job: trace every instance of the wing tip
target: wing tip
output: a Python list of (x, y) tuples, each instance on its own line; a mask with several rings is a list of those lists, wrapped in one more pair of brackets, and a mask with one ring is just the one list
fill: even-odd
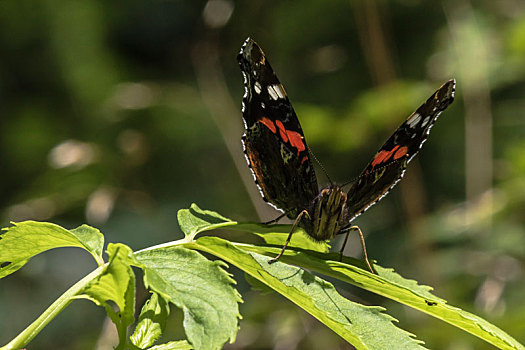
[(454, 99), (455, 95), (456, 84), (456, 80), (457, 79), (453, 78), (444, 83), (440, 89), (442, 89), (446, 90), (446, 96), (447, 96), (452, 100)]
[(250, 37), (248, 36), (241, 47), (240, 51), (237, 57), (237, 60), (241, 63), (243, 60), (248, 61), (252, 51), (254, 47), (258, 47), (257, 43)]

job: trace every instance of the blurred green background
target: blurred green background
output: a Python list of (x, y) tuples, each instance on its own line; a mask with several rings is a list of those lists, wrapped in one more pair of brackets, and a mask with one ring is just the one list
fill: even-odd
[[(181, 237), (175, 213), (193, 202), (236, 220), (269, 220), (276, 216), (260, 198), (242, 155), (240, 103), (243, 92), (242, 77), (235, 58), (246, 36), (251, 36), (262, 46), (292, 100), (309, 144), (333, 180), (341, 184), (355, 178), (394, 129), (442, 83), (454, 76), (457, 80), (456, 101), (443, 114), (418, 157), (411, 163), (403, 181), (382, 201), (356, 220), (367, 236), (368, 254), (382, 265), (394, 267), (402, 275), (434, 287), (439, 296), (498, 325), (520, 341), (525, 342), (525, 25), (525, 2), (519, 0), (481, 1), (356, 0), (352, 1), (243, 1), (221, 0), (200, 1), (82, 0), (65, 2), (20, 0), (0, 2), (0, 155), (1, 173), (0, 220), (3, 228), (11, 221), (47, 220), (72, 228), (86, 222), (100, 229), (109, 241), (126, 243), (135, 250)], [(39, 255), (21, 270), (0, 282), (0, 344), (6, 343), (41, 313), (54, 299), (95, 266), (89, 254), (72, 248)], [(352, 349), (335, 334), (279, 295), (251, 292), (241, 273), (232, 268), (245, 301), (240, 310), (244, 317), (236, 343), (227, 349)], [(76, 301), (33, 341), (29, 349), (109, 349), (103, 311), (87, 301)], [(428, 316), (344, 284), (335, 285), (347, 298), (367, 304), (385, 306), (403, 327), (435, 349), (491, 349), (489, 345)], [(181, 314), (174, 309), (166, 339), (182, 339)], [(362, 251), (355, 236), (345, 254), (359, 257)], [(318, 169), (320, 185), (329, 182)]]

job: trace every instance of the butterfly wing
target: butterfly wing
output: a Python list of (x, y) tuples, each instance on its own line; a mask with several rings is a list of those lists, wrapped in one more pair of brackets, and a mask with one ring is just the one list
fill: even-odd
[(318, 193), (318, 187), (308, 148), (299, 121), (282, 85), (279, 81), (261, 49), (252, 39), (248, 38), (245, 42), (237, 58), (239, 62), (244, 78), (245, 93), (243, 97), (242, 108), (243, 118), (246, 129), (242, 139), (246, 158), (262, 195), (265, 200), (284, 212), (289, 218), (295, 218), (302, 209), (306, 209)]
[(422, 105), (413, 113), (407, 119), (384, 144), (359, 176), (350, 189), (347, 196), (348, 220), (351, 221), (385, 196), (403, 176), (408, 163), (417, 153), (428, 137), (431, 128), (441, 113), (453, 102), (455, 89), (455, 80), (449, 80), (444, 84)]

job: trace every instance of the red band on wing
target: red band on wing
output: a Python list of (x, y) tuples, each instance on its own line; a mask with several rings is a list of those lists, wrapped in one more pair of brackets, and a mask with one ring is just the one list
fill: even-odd
[(306, 155), (302, 158), (301, 163), (302, 164), (306, 161), (308, 160), (308, 155), (307, 157)]
[(393, 159), (396, 160), (406, 155), (408, 150), (409, 149), (405, 146), (404, 146), (400, 148), (395, 152)]
[(372, 168), (383, 161), (383, 158), (389, 153), (386, 151), (382, 150), (376, 155), (371, 164)]
[[(387, 161), (394, 153), (399, 148), (399, 145), (396, 145), (393, 149), (389, 151), (383, 150), (378, 153), (374, 159), (371, 164), (373, 168), (378, 165), (382, 163)], [(404, 152), (405, 153), (400, 156), (405, 155), (407, 150), (406, 147), (402, 147), (405, 149)]]
[(262, 123), (272, 131), (272, 133), (276, 133), (277, 130), (275, 124), (269, 119), (265, 117), (263, 117), (258, 121)]
[[(299, 157), (300, 152), (305, 151), (306, 147), (303, 141), (303, 138), (299, 132), (294, 131), (290, 130), (286, 130), (283, 124), (280, 120), (276, 120), (274, 124), (269, 118), (263, 117), (258, 121), (263, 124), (274, 133), (277, 133), (277, 129), (279, 129), (279, 133), (281, 138), (283, 142), (287, 143), (290, 142), (291, 146), (297, 149), (297, 154)], [(302, 164), (305, 160), (304, 158)]]
[(281, 138), (282, 138), (283, 142), (288, 142), (288, 137), (286, 131), (286, 130), (283, 124), (280, 120), (276, 120), (275, 124), (276, 124), (279, 130)]
[(306, 149), (303, 140), (302, 136), (298, 132), (294, 131), (287, 130), (286, 132), (288, 136), (290, 143), (293, 147), (297, 149), (297, 154), (299, 157), (299, 153)]

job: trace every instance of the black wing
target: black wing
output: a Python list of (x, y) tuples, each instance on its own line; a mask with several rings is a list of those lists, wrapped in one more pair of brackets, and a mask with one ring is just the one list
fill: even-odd
[(245, 42), (237, 58), (243, 74), (245, 91), (242, 104), (243, 117), (246, 129), (242, 139), (247, 160), (264, 199), (286, 213), (288, 217), (295, 218), (302, 209), (306, 209), (318, 193), (318, 187), (308, 148), (299, 121), (282, 85), (279, 81), (261, 49), (252, 39), (248, 38)]
[(380, 149), (363, 171), (350, 189), (347, 196), (348, 218), (349, 222), (362, 213), (386, 195), (403, 176), (408, 163), (417, 153), (428, 137), (431, 128), (440, 114), (444, 110), (453, 102), (455, 89), (455, 79), (448, 81), (444, 84), (399, 127)]

